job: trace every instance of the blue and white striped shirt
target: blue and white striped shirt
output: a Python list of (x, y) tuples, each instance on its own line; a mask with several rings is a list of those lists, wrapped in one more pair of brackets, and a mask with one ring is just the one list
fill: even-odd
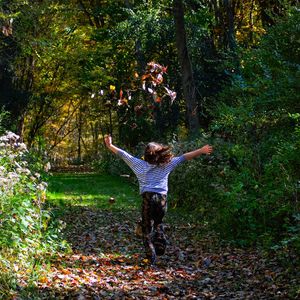
[(173, 157), (170, 162), (164, 165), (157, 165), (151, 164), (141, 159), (135, 157), (123, 150), (119, 150), (117, 153), (127, 164), (130, 167), (137, 177), (139, 182), (140, 194), (147, 192), (155, 192), (161, 194), (167, 194), (168, 190), (168, 178), (169, 174), (173, 171), (175, 167), (186, 160), (184, 156), (182, 155), (178, 157)]

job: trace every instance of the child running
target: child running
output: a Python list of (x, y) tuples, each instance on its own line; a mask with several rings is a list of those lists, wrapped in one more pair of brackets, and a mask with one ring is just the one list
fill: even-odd
[(107, 135), (105, 138), (105, 144), (111, 151), (121, 157), (133, 171), (137, 177), (139, 184), (140, 193), (143, 199), (142, 206), (142, 230), (143, 242), (147, 258), (153, 266), (156, 261), (156, 257), (164, 254), (167, 243), (162, 223), (167, 207), (168, 177), (171, 172), (181, 163), (185, 161), (190, 160), (204, 154), (208, 155), (212, 153), (213, 149), (210, 145), (206, 145), (200, 148), (177, 157), (173, 156), (170, 147), (152, 142), (145, 147), (144, 160), (135, 157), (113, 145), (111, 136)]

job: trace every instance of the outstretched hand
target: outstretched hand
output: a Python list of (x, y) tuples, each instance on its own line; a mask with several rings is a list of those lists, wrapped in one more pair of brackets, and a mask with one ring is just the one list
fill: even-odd
[(206, 145), (201, 148), (199, 148), (193, 151), (183, 154), (186, 159), (186, 160), (190, 160), (195, 158), (203, 154), (210, 155), (213, 151), (213, 147), (209, 145)]
[(210, 155), (213, 151), (213, 147), (209, 145), (206, 145), (201, 148), (201, 153), (203, 154)]
[(110, 147), (112, 144), (112, 139), (111, 135), (105, 135), (104, 138), (105, 143), (107, 147)]
[(110, 150), (114, 153), (116, 154), (120, 149), (114, 145), (112, 143), (112, 139), (111, 135), (105, 135), (104, 137), (104, 141), (109, 150)]

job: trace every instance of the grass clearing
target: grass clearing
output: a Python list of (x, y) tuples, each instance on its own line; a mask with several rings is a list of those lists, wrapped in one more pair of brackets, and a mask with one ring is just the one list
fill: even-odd
[[(137, 187), (132, 184), (127, 178), (119, 177), (103, 174), (102, 175), (89, 173), (77, 174), (62, 173), (58, 174), (54, 174), (49, 180), (47, 197), (49, 205), (70, 206), (93, 206), (104, 209), (121, 210), (133, 210), (140, 207), (140, 198)], [(110, 198), (114, 198), (116, 200), (111, 204)]]
[[(139, 194), (138, 187), (133, 184), (130, 179), (107, 174), (83, 173), (56, 173), (49, 178), (47, 196), (48, 205), (54, 207), (60, 207), (58, 211), (63, 212), (63, 207), (77, 206), (86, 207), (93, 207), (104, 210), (117, 211), (127, 210), (128, 211), (140, 211), (141, 207), (141, 197)], [(196, 212), (188, 210), (185, 208), (172, 208), (172, 196), (168, 196), (168, 211), (165, 217), (165, 222), (173, 224), (177, 222), (184, 223), (204, 223)], [(116, 202), (110, 203), (109, 198), (114, 198)]]

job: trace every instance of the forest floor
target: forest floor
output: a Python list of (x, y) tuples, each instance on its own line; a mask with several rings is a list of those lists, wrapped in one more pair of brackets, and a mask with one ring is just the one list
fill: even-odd
[(71, 252), (59, 253), (52, 260), (44, 276), (38, 279), (35, 291), (31, 291), (32, 299), (211, 299), (296, 299), (300, 297), (299, 272), (291, 262), (289, 264), (258, 249), (243, 249), (228, 245), (219, 241), (215, 234), (209, 232), (204, 224), (193, 215), (171, 208), (166, 217), (166, 228), (169, 244), (165, 255), (158, 258), (157, 265), (153, 268), (144, 257), (141, 239), (135, 235), (135, 227), (140, 215), (139, 197), (134, 186), (129, 188), (125, 178), (101, 177), (91, 174), (84, 175), (55, 175), (50, 186), (50, 203), (55, 204), (60, 219), (65, 222), (64, 237), (71, 247)]

